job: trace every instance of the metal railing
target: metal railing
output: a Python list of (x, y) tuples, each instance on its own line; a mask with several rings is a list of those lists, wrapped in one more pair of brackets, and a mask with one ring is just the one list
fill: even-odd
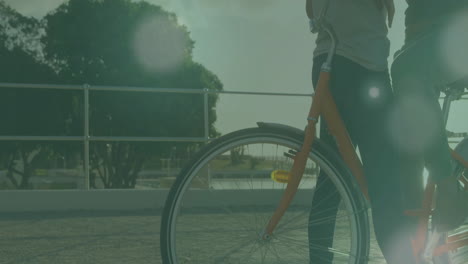
[[(88, 84), (80, 85), (63, 85), (39, 84), (4, 83), (0, 83), (0, 88), (37, 89), (49, 89), (83, 91), (84, 100), (84, 127), (83, 136), (22, 136), (6, 135), (0, 136), (0, 141), (80, 141), (84, 143), (84, 165), (85, 189), (89, 189), (90, 169), (90, 151), (89, 146), (90, 142), (107, 141), (146, 142), (206, 142), (210, 140), (209, 133), (209, 111), (208, 94), (215, 94), (248, 95), (271, 96), (306, 97), (312, 97), (313, 93), (309, 94), (301, 93), (284, 93), (262, 92), (228, 91), (221, 91), (205, 89), (157, 88), (121, 86), (92, 86)], [(119, 137), (97, 136), (91, 136), (89, 128), (89, 103), (90, 91), (125, 92), (164, 93), (187, 94), (196, 94), (203, 95), (204, 107), (204, 137)], [(467, 100), (468, 98), (463, 96), (462, 100)], [(468, 95), (468, 93), (463, 93), (464, 96)]]
[[(4, 83), (0, 83), (0, 88), (37, 89), (49, 89), (83, 91), (84, 100), (84, 127), (83, 136), (22, 136), (6, 135), (0, 136), (0, 141), (82, 141), (84, 144), (84, 165), (85, 189), (89, 189), (90, 169), (90, 150), (89, 146), (90, 142), (106, 141), (147, 142), (206, 142), (210, 140), (209, 133), (209, 105), (208, 98), (209, 94), (222, 94), (275, 96), (312, 97), (314, 94), (292, 93), (254, 92), (232, 91), (221, 91), (205, 89), (160, 88), (138, 87), (110, 86), (93, 86), (88, 84), (80, 85), (63, 85), (39, 84)], [(91, 136), (89, 126), (90, 117), (89, 112), (89, 103), (90, 91), (125, 92), (162, 93), (191, 94), (196, 94), (203, 95), (204, 107), (204, 137), (119, 137), (97, 136)]]

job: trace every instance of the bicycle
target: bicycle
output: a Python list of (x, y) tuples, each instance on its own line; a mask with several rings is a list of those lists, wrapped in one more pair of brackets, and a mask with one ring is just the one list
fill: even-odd
[[(160, 239), (163, 262), (167, 264), (188, 263), (308, 263), (310, 247), (333, 255), (334, 263), (366, 263), (373, 260), (370, 251), (370, 226), (367, 201), (368, 197), (366, 182), (359, 159), (351, 142), (331, 96), (327, 89), (336, 42), (333, 30), (324, 19), (326, 6), (314, 23), (313, 31), (323, 30), (329, 34), (333, 43), (326, 62), (323, 67), (308, 117), (308, 125), (304, 131), (280, 124), (258, 123), (258, 127), (239, 130), (216, 139), (204, 147), (184, 168), (173, 185), (167, 198), (162, 218)], [(414, 254), (422, 260), (431, 260), (435, 264), (460, 264), (468, 258), (468, 230), (461, 229), (450, 235), (434, 233), (430, 226), (434, 183), (426, 184), (424, 206), (420, 211), (406, 212), (419, 218), (418, 234), (413, 243)], [(317, 182), (318, 172), (325, 172), (328, 177), (325, 181), (333, 183), (334, 189), (326, 199), (339, 199), (340, 203), (333, 216), (310, 218), (312, 196), (314, 191), (325, 186), (323, 182)], [(468, 166), (468, 138), (465, 138), (452, 153), (457, 164), (455, 172), (468, 190), (467, 172)], [(319, 241), (330, 237), (308, 237), (308, 226), (333, 220), (335, 229), (333, 233), (333, 247), (327, 248), (321, 246)], [(320, 115), (324, 118), (339, 147), (339, 153), (315, 137), (315, 128)], [(443, 108), (447, 120), (450, 103), (463, 95), (468, 82), (449, 86), (444, 91), (446, 95)], [(458, 249), (461, 256), (451, 254)]]

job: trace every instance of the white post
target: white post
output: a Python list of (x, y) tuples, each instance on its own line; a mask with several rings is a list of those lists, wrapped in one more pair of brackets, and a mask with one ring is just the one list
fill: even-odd
[(84, 93), (84, 143), (84, 169), (85, 185), (85, 189), (88, 190), (90, 189), (90, 170), (89, 166), (90, 160), (89, 156), (90, 156), (89, 144), (90, 140), (89, 129), (89, 90), (90, 86), (88, 84), (84, 84), (86, 85), (83, 85)]

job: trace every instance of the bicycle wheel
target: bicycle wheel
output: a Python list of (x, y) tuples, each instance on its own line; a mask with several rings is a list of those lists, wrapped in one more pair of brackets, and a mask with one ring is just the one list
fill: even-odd
[[(468, 259), (468, 245), (451, 252), (433, 258), (433, 264), (463, 264), (467, 263)], [(445, 244), (446, 240), (446, 236), (449, 235), (468, 232), (468, 218), (463, 225), (445, 235), (442, 239), (441, 244)], [(458, 177), (464, 177), (468, 178), (468, 170), (457, 164), (455, 165), (454, 174)]]
[[(433, 258), (433, 264), (466, 264), (468, 260), (468, 246), (464, 246), (454, 251), (449, 252), (444, 254), (440, 256), (437, 256)], [(461, 233), (464, 232), (468, 232), (468, 222), (465, 221), (464, 225), (461, 226), (455, 230), (449, 232), (449, 236), (451, 234)], [(445, 244), (446, 240), (446, 236), (442, 239), (441, 244)]]
[[(363, 197), (340, 158), (332, 151), (318, 141), (313, 145), (302, 181), (295, 199), (277, 227), (271, 239), (267, 241), (261, 240), (260, 236), (277, 205), (286, 185), (271, 180), (270, 174), (274, 169), (290, 169), (293, 161), (282, 154), (291, 150), (298, 150), (302, 143), (303, 135), (301, 131), (283, 126), (262, 124), (259, 128), (244, 129), (221, 137), (206, 146), (182, 171), (170, 191), (164, 209), (161, 226), (161, 252), (164, 264), (199, 263), (247, 264), (270, 263), (308, 263), (311, 252), (323, 251), (327, 255), (331, 255), (334, 263), (367, 263), (369, 247), (369, 227), (366, 207)], [(335, 191), (328, 194), (319, 204), (338, 197), (339, 205), (335, 215), (309, 219), (312, 206), (312, 196), (322, 185), (316, 183), (319, 170), (326, 173), (326, 181), (334, 185)], [(330, 223), (333, 231), (327, 235), (333, 237), (333, 245), (324, 245), (320, 242), (329, 238), (307, 233), (312, 225)]]

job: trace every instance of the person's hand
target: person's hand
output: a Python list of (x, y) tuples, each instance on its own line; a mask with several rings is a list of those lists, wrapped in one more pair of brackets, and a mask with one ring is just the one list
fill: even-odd
[(388, 14), (388, 25), (391, 29), (393, 21), (393, 20), (395, 13), (395, 9), (394, 0), (383, 0), (383, 2)]

